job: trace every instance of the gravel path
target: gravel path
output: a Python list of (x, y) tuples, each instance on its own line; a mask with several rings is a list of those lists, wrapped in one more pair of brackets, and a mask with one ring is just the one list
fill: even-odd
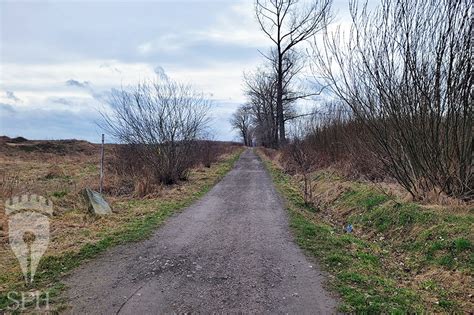
[(114, 248), (79, 268), (65, 279), (68, 287), (67, 296), (72, 307), (67, 312), (77, 314), (133, 314), (198, 312), (203, 313), (292, 313), (321, 314), (334, 313), (337, 301), (321, 286), (325, 278), (315, 263), (308, 260), (293, 242), (288, 227), (288, 219), (279, 197), (263, 165), (252, 149), (244, 152), (232, 171), (203, 198), (179, 214), (172, 217), (148, 240)]

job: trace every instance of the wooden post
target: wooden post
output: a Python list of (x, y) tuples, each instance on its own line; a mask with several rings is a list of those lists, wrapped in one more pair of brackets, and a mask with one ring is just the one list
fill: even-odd
[(100, 169), (100, 184), (99, 193), (102, 193), (103, 186), (104, 172), (104, 134), (102, 134), (101, 151)]

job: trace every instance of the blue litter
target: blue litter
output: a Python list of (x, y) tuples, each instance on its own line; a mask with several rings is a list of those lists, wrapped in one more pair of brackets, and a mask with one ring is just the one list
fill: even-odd
[(348, 225), (344, 227), (345, 232), (350, 233), (353, 231), (353, 227), (352, 224), (348, 224)]

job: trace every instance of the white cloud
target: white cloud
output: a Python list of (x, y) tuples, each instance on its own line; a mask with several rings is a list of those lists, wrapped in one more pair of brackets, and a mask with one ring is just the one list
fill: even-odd
[[(219, 62), (212, 65), (200, 68), (190, 68), (176, 64), (165, 64), (157, 67), (146, 63), (127, 63), (109, 60), (91, 60), (78, 63), (24, 65), (8, 63), (3, 65), (2, 79), (1, 84), (8, 90), (15, 90), (18, 97), (25, 98), (25, 103), (33, 105), (42, 98), (53, 97), (74, 97), (87, 96), (89, 87), (95, 90), (102, 90), (116, 87), (132, 85), (142, 80), (156, 78), (156, 69), (161, 69), (163, 73), (173, 79), (186, 82), (194, 85), (206, 93), (212, 93), (216, 99), (224, 99), (243, 100), (241, 85), (242, 72), (244, 68), (241, 63), (225, 63)], [(250, 69), (258, 63), (257, 59), (247, 64), (244, 67)], [(112, 69), (120, 69), (120, 73), (116, 71), (109, 71)], [(103, 63), (107, 63), (109, 67), (103, 67)], [(76, 88), (80, 85), (87, 88)]]
[[(93, 116), (107, 91), (113, 88), (127, 87), (143, 80), (166, 77), (192, 84), (216, 102), (213, 112), (218, 139), (229, 139), (230, 131), (228, 117), (238, 104), (245, 101), (242, 89), (242, 71), (252, 69), (261, 60), (256, 48), (268, 47), (267, 39), (259, 30), (254, 17), (252, 1), (227, 2), (218, 1), (216, 5), (207, 1), (197, 0), (190, 12), (171, 11), (175, 8), (183, 8), (183, 3), (166, 2), (151, 5), (162, 18), (144, 18), (123, 28), (123, 19), (133, 18), (149, 5), (127, 3), (118, 5), (91, 4), (95, 9), (93, 14), (79, 5), (58, 5), (46, 6), (38, 14), (32, 5), (12, 5), (7, 9), (11, 12), (20, 12), (28, 17), (30, 32), (23, 32), (14, 19), (3, 21), (10, 31), (2, 41), (6, 43), (2, 48), (3, 60), (0, 73), (0, 103), (8, 104), (18, 113), (52, 111), (61, 112), (61, 122), (68, 118), (65, 112), (88, 113), (85, 118)], [(102, 15), (105, 9), (114, 10), (115, 14), (105, 22)], [(67, 34), (58, 26), (64, 24), (64, 15), (68, 15)], [(92, 22), (85, 27), (82, 20), (87, 16)], [(44, 23), (32, 23), (37, 20), (48, 21)], [(75, 128), (73, 122), (66, 128)], [(9, 95), (5, 91), (15, 91)], [(75, 38), (81, 38), (80, 44)]]
[[(243, 66), (238, 63), (224, 63), (218, 62), (210, 66), (199, 68), (191, 68), (174, 64), (154, 66), (146, 63), (127, 63), (111, 60), (91, 60), (78, 63), (44, 64), (31, 65), (13, 64), (9, 63), (3, 65), (2, 80), (2, 86), (9, 90), (16, 90), (15, 94), (22, 99), (23, 103), (11, 105), (19, 112), (43, 110), (77, 113), (89, 113), (88, 117), (94, 116), (101, 104), (99, 97), (111, 89), (133, 85), (142, 80), (157, 78), (157, 71), (164, 75), (176, 80), (191, 84), (206, 94), (215, 104), (212, 113), (214, 119), (212, 125), (217, 139), (232, 139), (232, 133), (228, 119), (238, 105), (245, 101), (242, 90), (241, 80)], [(0, 102), (7, 103), (12, 103), (5, 95), (0, 95)], [(257, 65), (258, 59), (245, 65), (249, 69)]]
[(6, 98), (15, 102), (21, 102), (21, 100), (17, 97), (13, 91), (6, 91), (5, 94)]
[(247, 47), (260, 48), (265, 46), (268, 40), (263, 33), (259, 31), (259, 27), (256, 21), (252, 5), (248, 2), (237, 2), (229, 7), (229, 9), (218, 16), (216, 23), (206, 28), (198, 30), (184, 30), (162, 35), (148, 41), (144, 42), (137, 47), (137, 51), (141, 54), (146, 55), (160, 52), (171, 53), (190, 48), (194, 45), (201, 43), (214, 43), (220, 45), (233, 45)]

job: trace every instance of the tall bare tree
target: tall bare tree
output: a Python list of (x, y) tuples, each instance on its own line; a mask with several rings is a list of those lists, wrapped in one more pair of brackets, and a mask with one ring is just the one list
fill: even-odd
[(256, 0), (255, 4), (256, 16), (262, 30), (271, 40), (275, 45), (273, 52), (274, 58), (268, 57), (275, 60), (276, 76), (276, 119), (278, 123), (279, 131), (279, 141), (284, 143), (286, 138), (285, 130), (284, 109), (284, 102), (283, 98), (285, 77), (290, 68), (285, 66), (285, 62), (296, 46), (310, 38), (325, 28), (331, 17), (330, 14), (332, 0), (316, 0), (307, 6), (301, 0)]

